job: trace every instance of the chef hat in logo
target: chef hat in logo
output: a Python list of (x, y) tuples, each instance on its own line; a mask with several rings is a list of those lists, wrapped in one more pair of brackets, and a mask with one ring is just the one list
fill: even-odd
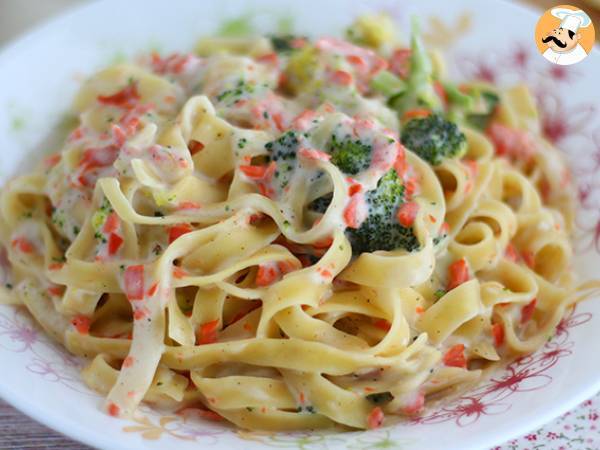
[(555, 17), (561, 19), (560, 27), (571, 31), (575, 33), (577, 32), (579, 28), (583, 28), (588, 27), (591, 23), (591, 19), (584, 11), (580, 10), (574, 10), (563, 8), (553, 8), (550, 13)]

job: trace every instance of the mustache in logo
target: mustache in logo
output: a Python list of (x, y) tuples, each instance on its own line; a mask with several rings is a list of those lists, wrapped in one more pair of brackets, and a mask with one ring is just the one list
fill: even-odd
[(553, 41), (557, 46), (561, 48), (565, 48), (567, 45), (566, 43), (559, 40), (559, 39), (554, 36), (551, 35), (541, 39), (543, 43), (549, 43), (547, 42)]

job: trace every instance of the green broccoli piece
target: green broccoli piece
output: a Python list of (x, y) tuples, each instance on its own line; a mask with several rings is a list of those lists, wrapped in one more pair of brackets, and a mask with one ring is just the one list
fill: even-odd
[(333, 195), (331, 193), (326, 195), (325, 195), (314, 200), (308, 205), (308, 208), (313, 211), (324, 214), (329, 206), (332, 200)]
[(473, 104), (473, 98), (472, 96), (462, 92), (455, 84), (447, 82), (442, 82), (441, 84), (451, 106), (452, 107), (456, 106), (461, 108), (468, 109), (472, 108)]
[(296, 166), (297, 151), (300, 145), (300, 139), (298, 133), (291, 131), (287, 131), (278, 138), (265, 144), (265, 147), (269, 153), (267, 161), (277, 161), (277, 167), (274, 176), (280, 188), (283, 189), (287, 187), (291, 180), (293, 172)]
[(222, 103), (227, 101), (228, 106), (232, 106), (242, 99), (244, 97), (254, 93), (255, 91), (255, 85), (251, 83), (248, 83), (241, 79), (237, 83), (233, 88), (224, 90), (216, 96), (216, 100)]
[(358, 139), (353, 140), (349, 135), (340, 141), (333, 133), (328, 149), (331, 154), (331, 162), (339, 168), (343, 173), (354, 175), (368, 168), (371, 163), (372, 146), (363, 142)]
[(278, 138), (265, 144), (265, 147), (270, 154), (270, 159), (275, 161), (286, 160), (295, 160), (297, 151), (300, 144), (300, 141), (298, 133), (294, 131), (287, 131)]
[(396, 209), (401, 203), (404, 203), (405, 192), (401, 179), (399, 178), (394, 168), (385, 173), (378, 182), (377, 188), (366, 193), (367, 199), (371, 207), (378, 208), (385, 208), (387, 213), (389, 211), (394, 214)]
[(481, 112), (473, 112), (466, 115), (466, 120), (468, 124), (482, 131), (486, 129), (494, 113), (499, 102), (499, 97), (496, 93), (489, 91), (483, 91), (476, 93), (479, 95), (478, 102), (481, 106)]
[(433, 84), (433, 70), (431, 62), (420, 37), (419, 26), (417, 19), (413, 17), (412, 24), (410, 70), (406, 84), (406, 89), (400, 94), (390, 98), (389, 102), (391, 106), (401, 114), (411, 109), (425, 107), (437, 111), (441, 109), (441, 101), (435, 91)]
[(270, 38), (271, 44), (275, 52), (280, 53), (288, 53), (298, 49), (294, 45), (294, 41), (300, 40), (304, 40), (307, 38), (295, 36), (290, 34), (285, 35), (271, 35)]
[(388, 391), (384, 391), (386, 392), (382, 392), (370, 394), (365, 397), (369, 402), (375, 405), (382, 405), (386, 404), (390, 402), (394, 399), (394, 396)]
[(382, 70), (373, 77), (370, 82), (370, 87), (375, 91), (381, 93), (384, 97), (390, 98), (398, 96), (407, 90), (406, 82), (387, 70)]
[(351, 243), (354, 256), (366, 252), (372, 252), (378, 250), (389, 251), (402, 248), (408, 251), (413, 251), (419, 248), (420, 244), (411, 227), (405, 227), (399, 224), (396, 218), (397, 210), (405, 201), (405, 189), (395, 170), (391, 169), (380, 179), (376, 188), (366, 193), (365, 198), (370, 211), (366, 220), (356, 229), (347, 228), (346, 234)]
[(450, 108), (448, 114), (448, 118), (454, 122), (467, 125), (482, 131), (486, 129), (495, 114), (500, 98), (496, 93), (483, 86), (474, 85), (469, 87), (465, 93), (461, 92), (460, 95), (467, 101), (457, 102), (450, 96), (450, 91), (447, 91), (450, 102)]
[(467, 143), (465, 135), (460, 131), (457, 125), (444, 119), (441, 115), (433, 114), (424, 118), (418, 118), (410, 120), (404, 127), (401, 134), (401, 142), (410, 150), (417, 154), (432, 165), (438, 165), (442, 162), (444, 158), (461, 157), (466, 151)]

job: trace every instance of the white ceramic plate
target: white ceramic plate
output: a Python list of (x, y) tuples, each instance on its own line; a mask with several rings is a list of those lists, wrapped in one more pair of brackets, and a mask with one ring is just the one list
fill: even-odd
[[(396, 18), (403, 31), (411, 14), (419, 14), (428, 41), (442, 45), (449, 54), (450, 72), (456, 77), (493, 79), (503, 84), (523, 80), (532, 86), (540, 101), (546, 134), (560, 146), (572, 161), (580, 194), (576, 267), (583, 280), (600, 276), (600, 119), (595, 111), (600, 102), (597, 80), (600, 75), (600, 52), (596, 51), (575, 67), (553, 66), (536, 53), (533, 37), (537, 14), (512, 4), (500, 2), (422, 0), (413, 3), (388, 0), (357, 2), (305, 0), (294, 2), (267, 0), (173, 1), (165, 2), (139, 0), (123, 2), (102, 2), (87, 4), (28, 34), (0, 52), (0, 183), (54, 145), (46, 136), (61, 122), (82, 77), (117, 59), (155, 48), (162, 51), (191, 50), (198, 36), (215, 32), (225, 19), (251, 14), (260, 30), (270, 31), (280, 22), (292, 20), (296, 32), (313, 35), (336, 34), (358, 14), (371, 10), (386, 10)], [(78, 370), (81, 362), (56, 347), (34, 326), (23, 311), (0, 306), (0, 395), (27, 414), (53, 428), (94, 447), (117, 449), (195, 449), (210, 446), (220, 449), (270, 447), (308, 449), (346, 448), (350, 449), (395, 448), (418, 450), (487, 448), (532, 429), (571, 408), (600, 389), (600, 359), (597, 354), (597, 343), (600, 339), (600, 300), (584, 303), (561, 323), (555, 337), (533, 356), (521, 360), (473, 392), (418, 421), (375, 431), (340, 434), (302, 433), (272, 435), (240, 432), (215, 424), (178, 416), (163, 416), (143, 407), (143, 417), (135, 420), (114, 420), (100, 411), (101, 398), (81, 384)], [(432, 18), (440, 19), (445, 26), (435, 25)]]

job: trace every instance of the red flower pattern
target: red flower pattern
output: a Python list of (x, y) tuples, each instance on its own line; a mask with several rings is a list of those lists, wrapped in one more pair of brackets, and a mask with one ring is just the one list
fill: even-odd
[(21, 353), (31, 349), (34, 344), (38, 341), (39, 337), (37, 328), (31, 324), (29, 319), (20, 311), (15, 309), (12, 317), (0, 312), (0, 336), (7, 336), (10, 342), (0, 341), (0, 346), (17, 353)]
[(577, 223), (578, 227), (581, 232), (581, 239), (576, 244), (576, 248), (582, 251), (593, 250), (600, 253), (600, 210), (592, 210), (590, 215), (582, 216), (577, 217)]
[(578, 105), (575, 107), (568, 107), (564, 105), (561, 98), (551, 91), (545, 90), (536, 94), (541, 117), (542, 132), (550, 141), (556, 144), (567, 138), (582, 134), (586, 127), (590, 123), (595, 111), (594, 106), (590, 104)]
[(492, 415), (504, 413), (510, 409), (511, 404), (505, 400), (516, 392), (527, 392), (541, 389), (549, 385), (552, 381), (552, 376), (546, 372), (563, 358), (571, 354), (574, 343), (569, 337), (569, 329), (582, 325), (590, 321), (592, 316), (589, 312), (576, 314), (573, 308), (558, 324), (554, 338), (546, 343), (540, 351), (520, 358), (511, 363), (500, 375), (496, 376), (477, 388), (447, 405), (440, 408), (423, 416), (412, 419), (414, 424), (432, 424), (453, 421), (460, 427), (469, 425), (476, 421), (483, 415)]
[(546, 437), (552, 440), (556, 439), (558, 438), (558, 434), (557, 434), (553, 432), (548, 432), (546, 435)]
[(500, 75), (495, 64), (489, 58), (477, 56), (479, 57), (464, 57), (463, 63), (461, 66), (466, 79), (489, 82), (490, 83), (495, 83)]
[(567, 82), (572, 81), (581, 74), (572, 66), (566, 66), (556, 65), (552, 64), (548, 69), (546, 73), (553, 81), (558, 82)]

